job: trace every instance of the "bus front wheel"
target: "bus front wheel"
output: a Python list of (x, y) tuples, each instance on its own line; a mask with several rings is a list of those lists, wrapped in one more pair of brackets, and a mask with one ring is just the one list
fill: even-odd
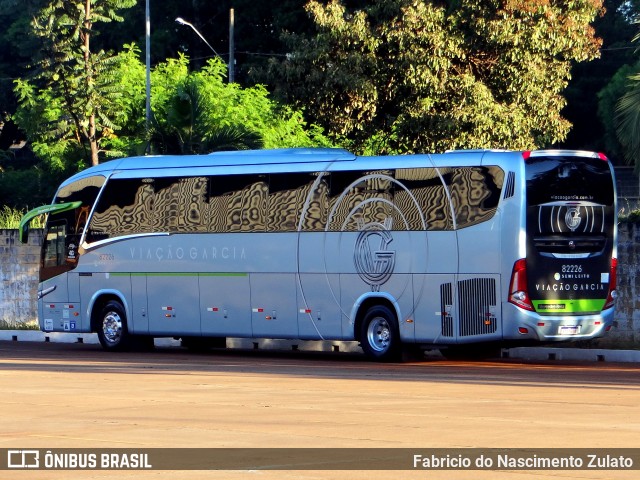
[(394, 361), (400, 359), (401, 349), (401, 345), (397, 320), (395, 316), (390, 309), (385, 306), (379, 305), (368, 309), (362, 321), (360, 336), (361, 345), (366, 355), (371, 358), (378, 361)]
[(97, 330), (99, 340), (103, 348), (110, 351), (120, 351), (126, 349), (129, 345), (130, 336), (127, 327), (126, 315), (123, 307), (118, 301), (110, 301), (102, 308), (100, 316), (100, 321)]

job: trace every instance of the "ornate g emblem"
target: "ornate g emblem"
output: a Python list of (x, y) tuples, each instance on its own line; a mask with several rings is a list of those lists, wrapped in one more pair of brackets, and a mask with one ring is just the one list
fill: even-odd
[(391, 219), (387, 219), (384, 224), (376, 223), (361, 225), (361, 231), (357, 238), (354, 251), (354, 262), (356, 270), (364, 282), (371, 286), (372, 291), (379, 291), (381, 285), (387, 282), (393, 273), (395, 262), (395, 251), (388, 250), (388, 245), (394, 240), (389, 230), (391, 227)]
[(579, 208), (575, 207), (569, 207), (565, 215), (565, 222), (567, 226), (572, 232), (576, 230), (580, 225), (582, 220), (580, 216), (580, 212)]

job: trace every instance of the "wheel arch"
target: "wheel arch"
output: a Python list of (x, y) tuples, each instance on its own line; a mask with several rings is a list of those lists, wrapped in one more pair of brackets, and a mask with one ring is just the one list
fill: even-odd
[[(100, 314), (102, 310), (109, 301), (118, 301), (123, 307), (127, 319), (130, 319), (130, 313), (129, 306), (123, 294), (116, 290), (101, 290), (94, 293), (87, 308), (88, 316), (90, 319), (90, 328), (91, 332), (97, 332), (100, 326), (101, 321)], [(126, 323), (128, 332), (131, 328), (130, 322)]]
[(379, 305), (385, 306), (391, 310), (396, 316), (398, 323), (400, 318), (400, 308), (394, 297), (384, 292), (364, 294), (356, 301), (352, 309), (351, 316), (354, 320), (353, 329), (353, 339), (360, 342), (360, 334), (363, 320), (369, 308)]

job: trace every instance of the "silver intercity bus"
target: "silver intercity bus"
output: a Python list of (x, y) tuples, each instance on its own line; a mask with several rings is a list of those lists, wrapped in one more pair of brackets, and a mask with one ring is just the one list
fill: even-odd
[(48, 212), (42, 250), (39, 292), (39, 324), (46, 332), (96, 332), (105, 350), (120, 350), (155, 337), (178, 337), (191, 346), (224, 346), (227, 338), (326, 340), (359, 341), (366, 355), (379, 360), (397, 359), (403, 348), (440, 349), (451, 355), (474, 351), (478, 346), (591, 339), (602, 335), (612, 327), (616, 280), (616, 195), (612, 164), (601, 154), (577, 151), (456, 151), (435, 155), (359, 157), (341, 149), (290, 149), (215, 153), (210, 155), (138, 157), (110, 161), (76, 174), (61, 185), (52, 204), (31, 211), (22, 219), (21, 234), (26, 239), (29, 219)]

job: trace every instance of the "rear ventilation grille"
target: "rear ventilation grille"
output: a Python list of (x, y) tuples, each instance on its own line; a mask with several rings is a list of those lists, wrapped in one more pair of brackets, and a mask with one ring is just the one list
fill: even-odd
[(458, 285), (459, 322), (459, 335), (464, 336), (481, 335), (495, 333), (497, 330), (497, 321), (495, 316), (496, 306), (496, 283), (495, 279), (487, 278), (479, 278), (460, 281)]
[(442, 337), (454, 337), (453, 317), (451, 315), (451, 311), (453, 303), (452, 284), (448, 283), (440, 286), (441, 308), (441, 319)]
[(504, 199), (510, 198), (510, 197), (514, 196), (515, 192), (515, 173), (511, 171), (508, 173), (504, 189)]

